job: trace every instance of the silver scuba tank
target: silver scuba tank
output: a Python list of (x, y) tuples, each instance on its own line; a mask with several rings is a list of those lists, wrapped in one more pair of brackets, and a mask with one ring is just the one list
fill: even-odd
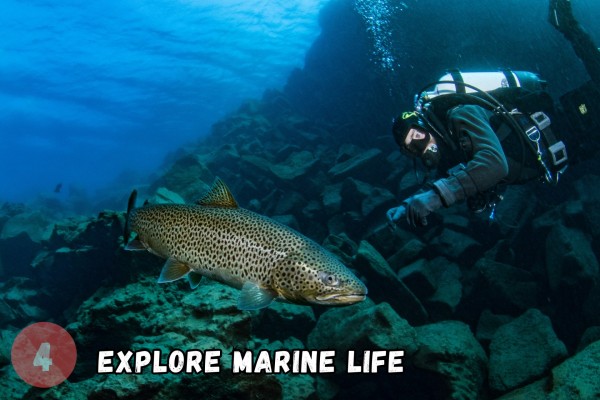
[[(506, 70), (483, 72), (463, 72), (456, 70), (451, 70), (440, 78), (432, 87), (432, 89), (421, 93), (421, 101), (428, 101), (435, 97), (446, 94), (463, 93), (474, 93), (477, 91), (468, 86), (474, 87), (482, 91), (486, 92), (505, 87), (519, 87), (533, 91), (544, 90), (546, 86), (546, 81), (542, 80), (536, 73), (525, 71), (514, 71), (506, 69)], [(462, 82), (468, 85), (461, 85)]]

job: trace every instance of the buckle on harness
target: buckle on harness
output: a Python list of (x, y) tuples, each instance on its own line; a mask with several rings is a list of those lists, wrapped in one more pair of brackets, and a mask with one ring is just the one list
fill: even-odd
[(552, 161), (552, 165), (556, 166), (568, 160), (565, 144), (561, 141), (558, 141), (552, 145), (548, 148), (548, 152), (550, 153)]
[(529, 127), (525, 132), (530, 141), (537, 143), (539, 142), (541, 135), (540, 130), (536, 127), (538, 126), (532, 125), (534, 126)]
[(543, 130), (550, 126), (551, 122), (550, 118), (543, 112), (539, 111), (534, 113), (530, 116), (533, 120), (539, 129), (539, 130)]

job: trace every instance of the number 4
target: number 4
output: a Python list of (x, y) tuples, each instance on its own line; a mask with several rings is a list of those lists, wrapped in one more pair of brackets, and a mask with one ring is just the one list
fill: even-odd
[(50, 343), (44, 342), (40, 346), (37, 352), (33, 361), (33, 366), (38, 367), (42, 367), (42, 371), (47, 372), (52, 364), (52, 360), (53, 359), (49, 358), (50, 354)]

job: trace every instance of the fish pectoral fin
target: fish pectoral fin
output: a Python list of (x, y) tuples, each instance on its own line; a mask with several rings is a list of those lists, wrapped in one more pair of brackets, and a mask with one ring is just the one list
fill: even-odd
[(175, 259), (171, 257), (167, 260), (162, 269), (160, 275), (158, 279), (158, 283), (163, 283), (175, 281), (184, 277), (189, 274), (191, 270), (188, 265)]
[(125, 250), (132, 251), (147, 251), (147, 247), (137, 238), (132, 240), (125, 246)]
[(191, 289), (194, 289), (200, 285), (204, 277), (202, 275), (192, 271), (191, 270), (187, 276)]
[(250, 282), (246, 282), (242, 288), (238, 300), (238, 308), (241, 310), (258, 310), (267, 307), (272, 302), (275, 297), (273, 292), (263, 289), (254, 283)]

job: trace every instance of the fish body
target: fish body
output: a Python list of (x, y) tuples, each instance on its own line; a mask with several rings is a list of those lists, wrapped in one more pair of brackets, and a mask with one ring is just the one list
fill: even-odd
[(125, 237), (126, 243), (132, 231), (138, 236), (126, 245), (127, 250), (147, 250), (167, 260), (159, 278), (159, 283), (168, 282), (187, 277), (192, 287), (197, 286), (203, 276), (216, 280), (242, 290), (237, 304), (240, 309), (259, 309), (267, 306), (275, 299), (301, 304), (346, 305), (364, 300), (368, 291), (364, 284), (333, 255), (313, 241), (294, 230), (276, 221), (238, 206), (229, 190), (221, 180), (217, 179), (208, 194), (196, 204), (157, 204), (134, 208), (135, 192), (131, 196), (128, 209)]

